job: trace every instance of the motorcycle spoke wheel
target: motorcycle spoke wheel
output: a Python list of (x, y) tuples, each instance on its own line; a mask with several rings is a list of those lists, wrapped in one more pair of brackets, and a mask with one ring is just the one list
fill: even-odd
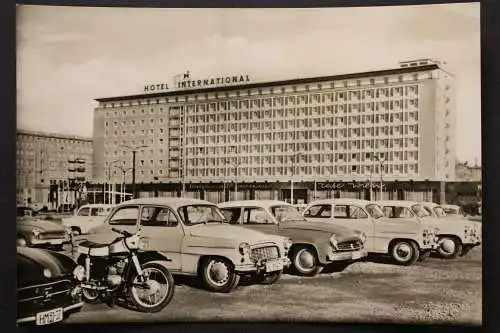
[(131, 296), (136, 306), (140, 307), (143, 312), (154, 312), (160, 310), (170, 301), (174, 286), (172, 277), (162, 269), (156, 265), (146, 265), (142, 268), (146, 277), (145, 281), (142, 281), (141, 277), (137, 275), (132, 282), (130, 289)]

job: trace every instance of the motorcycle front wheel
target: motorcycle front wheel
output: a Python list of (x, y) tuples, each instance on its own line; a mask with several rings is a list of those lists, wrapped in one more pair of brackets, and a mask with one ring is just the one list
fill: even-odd
[(129, 298), (133, 304), (139, 311), (151, 313), (159, 312), (169, 304), (174, 294), (174, 280), (170, 272), (162, 265), (155, 263), (145, 263), (141, 267), (146, 278), (144, 282), (136, 272), (132, 277), (130, 285), (128, 289), (128, 294)]

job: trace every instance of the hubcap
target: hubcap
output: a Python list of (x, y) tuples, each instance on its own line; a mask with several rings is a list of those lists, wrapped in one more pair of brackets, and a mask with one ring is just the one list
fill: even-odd
[(17, 241), (17, 245), (20, 246), (26, 246), (27, 244), (26, 240), (23, 238), (18, 238)]
[(228, 281), (230, 273), (229, 267), (224, 263), (224, 262), (212, 260), (214, 261), (211, 261), (207, 268), (208, 270), (208, 274), (207, 274), (212, 283), (218, 286), (222, 286)]
[(92, 300), (97, 299), (99, 295), (98, 291), (85, 289), (82, 289), (82, 292), (87, 299)]
[(449, 239), (445, 239), (441, 244), (441, 248), (445, 253), (450, 254), (454, 253), (455, 249), (455, 243), (453, 240)]
[(311, 253), (305, 249), (303, 249), (297, 254), (295, 262), (296, 262), (296, 266), (300, 269), (304, 271), (309, 271), (313, 269), (315, 263), (315, 259), (312, 253)]
[(407, 244), (403, 243), (404, 244), (398, 244), (395, 249), (395, 253), (396, 255), (399, 259), (404, 261), (409, 260), (410, 256), (411, 258), (412, 251), (411, 247)]

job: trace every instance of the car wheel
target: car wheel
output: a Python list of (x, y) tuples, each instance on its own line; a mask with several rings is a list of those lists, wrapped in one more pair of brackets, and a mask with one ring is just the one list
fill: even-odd
[(240, 277), (234, 271), (232, 264), (228, 260), (220, 258), (207, 258), (200, 264), (200, 276), (206, 288), (211, 291), (223, 293), (228, 293), (234, 289), (238, 285)]
[(439, 246), (438, 251), (441, 257), (445, 259), (454, 259), (458, 257), (462, 252), (463, 247), (461, 242), (458, 238), (452, 237), (442, 237), (439, 241)]
[(84, 288), (82, 290), (82, 298), (85, 302), (90, 304), (94, 304), (100, 301), (100, 295), (98, 291)]
[(391, 248), (391, 253), (392, 257), (396, 263), (401, 265), (408, 266), (412, 265), (418, 260), (419, 256), (419, 249), (417, 245), (413, 242), (408, 240), (399, 240), (395, 241)]
[(323, 267), (319, 265), (317, 257), (315, 251), (310, 248), (306, 247), (300, 247), (295, 250), (292, 255), (292, 263), (294, 272), (299, 275), (304, 276), (316, 276), (322, 271)]
[(267, 285), (273, 284), (277, 282), (280, 278), (282, 274), (283, 271), (281, 270), (279, 271), (273, 272), (266, 274), (261, 274), (257, 275), (254, 279), (255, 282)]
[(27, 237), (21, 236), (23, 235), (18, 235), (17, 238), (17, 242), (16, 240), (17, 246), (23, 246), (21, 247), (29, 246), (29, 244), (26, 238)]

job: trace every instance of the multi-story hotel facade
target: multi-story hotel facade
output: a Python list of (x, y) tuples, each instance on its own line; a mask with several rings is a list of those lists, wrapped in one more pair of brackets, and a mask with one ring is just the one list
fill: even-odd
[(17, 202), (25, 204), (36, 203), (42, 203), (50, 209), (55, 209), (62, 203), (74, 204), (74, 196), (69, 189), (70, 183), (75, 182), (91, 181), (93, 168), (93, 143), (92, 138), (81, 137), (34, 131), (17, 130)]
[(221, 82), (234, 84), (205, 87), (215, 80), (193, 80), (188, 77), (176, 83), (182, 89), (151, 92), (155, 86), (145, 87), (148, 92), (139, 95), (99, 98), (94, 119), (94, 175), (97, 180), (121, 183), (125, 174), (110, 165), (119, 161), (130, 167), (132, 158), (131, 147), (137, 148), (136, 180), (141, 195), (177, 195), (176, 191), (185, 191), (185, 195), (220, 201), (233, 198), (236, 184), (239, 198), (289, 198), (293, 178), (294, 198), (306, 202), (315, 197), (342, 196), (365, 197), (370, 195), (370, 187), (378, 193), (382, 180), (383, 196), (390, 198), (402, 197), (426, 200), (432, 190), (439, 197), (440, 189), (431, 185), (455, 180), (455, 114), (454, 77), (432, 60), (401, 62), (397, 68), (368, 72), (260, 83), (247, 83), (248, 76), (217, 78)]

